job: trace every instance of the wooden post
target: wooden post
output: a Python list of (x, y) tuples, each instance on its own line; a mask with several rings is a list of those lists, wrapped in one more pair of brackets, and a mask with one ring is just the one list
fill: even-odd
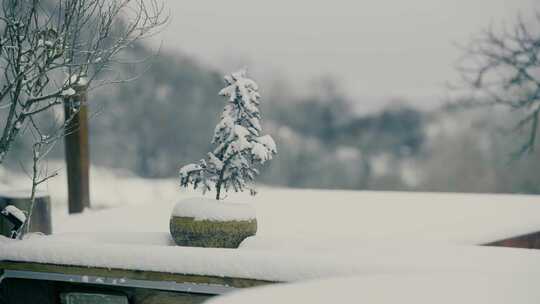
[(72, 84), (74, 94), (69, 95), (64, 98), (64, 107), (65, 119), (71, 119), (66, 125), (65, 148), (65, 154), (67, 166), (68, 188), (68, 207), (69, 213), (80, 213), (86, 208), (90, 206), (89, 189), (89, 157), (88, 134), (88, 123), (87, 116), (88, 114), (86, 85), (80, 85)]

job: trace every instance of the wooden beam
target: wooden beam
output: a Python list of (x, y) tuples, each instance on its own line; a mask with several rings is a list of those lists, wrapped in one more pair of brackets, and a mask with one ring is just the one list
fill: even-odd
[(162, 272), (137, 270), (82, 266), (63, 265), (29, 262), (0, 261), (0, 269), (13, 270), (19, 270), (68, 274), (120, 278), (143, 280), (164, 281), (164, 282), (171, 281), (179, 283), (213, 284), (233, 287), (238, 288), (245, 288), (265, 285), (277, 283), (271, 281), (252, 279), (203, 275)]
[(540, 249), (540, 232), (536, 232), (523, 235), (512, 237), (505, 239), (485, 244), (483, 245), (487, 246), (510, 247), (515, 248), (536, 249)]

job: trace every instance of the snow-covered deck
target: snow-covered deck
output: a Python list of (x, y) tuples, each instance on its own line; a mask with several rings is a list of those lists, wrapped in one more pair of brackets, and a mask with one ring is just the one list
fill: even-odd
[[(540, 199), (533, 196), (507, 195), (484, 195), (296, 190), (282, 189), (265, 189), (252, 201), (258, 212), (259, 230), (257, 236), (247, 240), (237, 250), (180, 247), (171, 245), (168, 229), (168, 220), (174, 204), (173, 200), (87, 212), (81, 215), (57, 218), (54, 227), (58, 234), (47, 237), (35, 237), (22, 241), (0, 241), (0, 260), (137, 270), (276, 281), (293, 281), (362, 274), (435, 272), (518, 273), (540, 275), (540, 253), (532, 250), (484, 247), (476, 245), (540, 230)], [(251, 201), (247, 196), (234, 196), (234, 200)]]
[(32, 262), (61, 265), (86, 266), (115, 269), (125, 269), (184, 274), (251, 279), (271, 281), (293, 281), (360, 274), (438, 272), (505, 273), (509, 275), (516, 273), (535, 273), (540, 275), (540, 253), (534, 250), (514, 249), (507, 248), (416, 243), (363, 243), (345, 250), (337, 249), (318, 251), (294, 249), (284, 250), (260, 250), (246, 246), (240, 249), (216, 249), (134, 244), (119, 244), (93, 243), (42, 238), (30, 240), (2, 243), (2, 260)]
[[(280, 241), (284, 247), (296, 246), (299, 241), (302, 248), (306, 245), (321, 247), (332, 247), (331, 243), (336, 239), (353, 239), (357, 242), (366, 241), (399, 241), (410, 240), (472, 245), (482, 244), (533, 232), (540, 231), (540, 196), (516, 195), (383, 192), (311, 190), (302, 190), (263, 188), (258, 195), (253, 198), (246, 195), (232, 195), (228, 200), (252, 203), (256, 208), (259, 226), (257, 237), (260, 246), (271, 245), (274, 250)], [(189, 197), (198, 194), (189, 192), (174, 195), (163, 200), (155, 200), (133, 205), (89, 212), (78, 216), (56, 216), (53, 229), (55, 233), (74, 232), (169, 232), (169, 218), (175, 202), (180, 198)]]

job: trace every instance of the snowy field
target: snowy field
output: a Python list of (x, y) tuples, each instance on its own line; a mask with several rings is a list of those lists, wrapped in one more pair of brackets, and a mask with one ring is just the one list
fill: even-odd
[[(311, 246), (328, 247), (318, 241), (324, 239), (325, 243), (353, 239), (360, 241), (404, 241), (409, 240), (447, 242), (455, 244), (479, 244), (540, 230), (540, 198), (536, 196), (518, 195), (457, 194), (306, 190), (260, 187), (258, 195), (254, 197), (244, 194), (230, 194), (226, 200), (253, 204), (257, 211), (259, 223), (258, 239), (274, 239), (273, 246), (286, 247), (291, 245), (289, 241), (279, 244), (279, 240), (285, 235), (287, 240), (294, 239), (304, 243), (316, 240)], [(53, 233), (81, 232), (169, 232), (169, 218), (175, 203), (182, 198), (201, 196), (199, 192), (180, 190), (177, 179), (143, 179), (122, 171), (117, 171), (96, 167), (91, 168), (91, 194), (92, 210), (87, 210), (83, 215), (67, 216), (67, 195), (65, 171), (60, 164), (51, 164), (49, 168), (60, 168), (59, 176), (48, 182), (42, 190), (51, 194), (53, 206)], [(28, 177), (0, 170), (0, 189), (24, 189), (29, 183)], [(265, 247), (263, 243), (253, 240), (253, 246)]]

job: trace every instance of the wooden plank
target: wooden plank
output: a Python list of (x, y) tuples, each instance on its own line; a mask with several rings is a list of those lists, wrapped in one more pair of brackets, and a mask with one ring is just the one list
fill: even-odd
[(215, 295), (186, 293), (182, 292), (173, 292), (118, 286), (101, 286), (89, 284), (84, 284), (72, 282), (63, 282), (45, 281), (22, 279), (5, 279), (0, 286), (0, 303), (5, 304), (61, 304), (62, 294), (75, 292), (95, 294), (114, 295), (126, 296), (131, 304), (197, 304), (204, 303)]
[(519, 236), (509, 238), (485, 244), (483, 245), (487, 246), (510, 247), (515, 248), (536, 249), (540, 249), (540, 231), (536, 232)]
[(11, 279), (3, 280), (0, 286), (0, 303), (5, 304), (60, 304), (56, 295), (57, 293), (54, 285), (49, 282), (31, 280)]
[(39, 272), (57, 273), (75, 275), (82, 275), (132, 279), (139, 280), (162, 281), (173, 281), (179, 283), (211, 284), (242, 288), (252, 287), (276, 283), (270, 281), (250, 279), (197, 275), (172, 273), (149, 271), (118, 269), (111, 269), (96, 267), (73, 266), (25, 262), (0, 261), (0, 269), (13, 270), (19, 270)]

